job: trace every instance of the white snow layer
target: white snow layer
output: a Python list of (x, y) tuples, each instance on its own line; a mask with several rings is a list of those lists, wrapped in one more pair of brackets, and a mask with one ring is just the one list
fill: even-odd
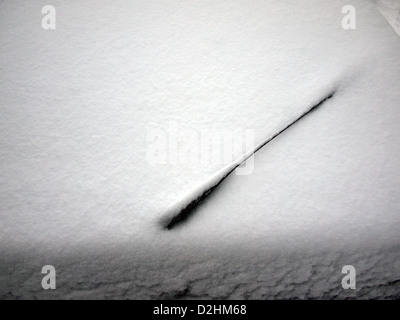
[[(51, 3), (57, 10), (56, 30), (43, 30), (41, 25), (43, 1), (1, 1), (0, 6), (0, 220), (0, 298), (395, 298), (400, 294), (400, 140), (400, 39), (377, 9), (375, 2), (352, 0), (356, 13), (356, 29), (342, 29), (342, 8), (348, 1), (246, 1), (242, 0), (138, 1), (56, 1)], [(189, 221), (170, 231), (160, 230), (159, 217), (169, 206), (222, 168), (221, 164), (151, 164), (146, 160), (147, 134), (152, 128), (168, 129), (169, 123), (176, 122), (182, 130), (197, 130), (249, 128), (255, 130), (256, 145), (311, 106), (331, 89), (336, 89), (335, 95), (316, 111), (303, 119), (255, 154), (254, 174), (248, 175), (231, 175), (201, 205)], [(48, 264), (55, 265), (57, 272), (57, 290), (41, 289), (41, 267)], [(352, 264), (357, 270), (357, 290), (344, 290), (341, 285), (342, 266)]]
[(378, 8), (379, 10), (382, 14), (388, 21), (395, 31), (400, 35), (400, 1), (398, 0), (378, 0), (377, 2)]

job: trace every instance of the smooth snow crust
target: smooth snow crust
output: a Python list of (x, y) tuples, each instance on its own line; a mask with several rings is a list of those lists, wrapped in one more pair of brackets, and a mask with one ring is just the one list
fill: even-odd
[[(0, 199), (0, 298), (316, 298), (391, 298), (399, 296), (400, 182), (399, 104), (400, 98), (400, 38), (371, 1), (351, 1), (357, 12), (357, 29), (345, 31), (341, 26), (343, 1), (213, 1), (122, 1), (51, 1), (57, 12), (57, 30), (42, 30), (41, 9), (48, 2), (16, 0), (0, 3)], [(220, 164), (197, 166), (177, 164), (152, 165), (146, 159), (148, 131), (155, 128), (168, 129), (168, 123), (175, 121), (181, 128), (194, 130), (252, 128), (258, 144), (320, 98), (327, 88), (337, 88), (335, 95), (317, 112), (281, 135), (256, 154), (254, 174), (246, 176), (231, 175), (201, 206), (189, 222), (167, 233), (159, 228), (160, 215), (175, 201), (185, 201), (184, 195), (223, 168)], [(54, 264), (58, 275), (57, 290), (45, 292), (40, 287), (42, 265)], [(354, 265), (358, 273), (357, 291), (344, 291), (341, 287), (341, 267), (346, 264)]]

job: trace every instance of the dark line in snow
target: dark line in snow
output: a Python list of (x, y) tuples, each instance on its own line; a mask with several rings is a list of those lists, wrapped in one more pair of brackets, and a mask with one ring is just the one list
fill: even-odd
[(327, 96), (321, 100), (287, 125), (264, 141), (254, 148), (255, 149), (244, 155), (232, 163), (226, 166), (214, 174), (210, 179), (203, 183), (194, 190), (193, 190), (185, 197), (172, 204), (166, 211), (160, 221), (163, 228), (169, 230), (173, 229), (177, 225), (185, 221), (193, 212), (195, 208), (231, 174), (234, 170), (263, 147), (289, 128), (300, 120), (323, 104), (327, 100), (333, 97), (336, 91), (336, 89)]

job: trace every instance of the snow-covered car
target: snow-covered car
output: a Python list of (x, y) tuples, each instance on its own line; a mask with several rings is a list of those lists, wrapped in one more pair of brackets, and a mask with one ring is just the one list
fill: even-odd
[[(400, 290), (400, 37), (372, 1), (283, 1), (181, 0), (163, 1), (66, 1), (52, 0), (51, 5), (42, 1), (0, 1), (0, 256), (0, 299), (78, 299), (83, 298), (144, 299), (297, 299), (399, 298)], [(199, 200), (177, 225), (167, 226), (185, 207), (215, 184), (215, 174), (243, 156), (245, 148), (227, 148), (217, 162), (209, 150), (208, 132), (222, 132), (231, 140), (238, 131), (242, 147), (249, 140), (249, 149), (263, 146), (246, 161), (252, 161), (245, 174), (235, 174), (246, 167), (246, 162), (226, 176), (218, 186)], [(56, 273), (56, 290), (44, 290), (42, 267), (53, 266)], [(350, 270), (355, 278), (345, 287)]]

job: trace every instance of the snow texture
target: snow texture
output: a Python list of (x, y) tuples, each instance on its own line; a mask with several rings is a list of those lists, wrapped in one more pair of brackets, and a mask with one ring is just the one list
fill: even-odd
[(180, 223), (188, 218), (196, 207), (203, 202), (206, 197), (212, 192), (237, 168), (244, 163), (259, 150), (296, 123), (316, 109), (335, 94), (334, 90), (331, 93), (316, 104), (308, 108), (300, 115), (286, 124), (276, 132), (260, 143), (252, 149), (249, 150), (243, 154), (237, 159), (216, 172), (212, 176), (167, 208), (166, 212), (162, 218), (162, 225), (167, 229), (171, 229), (178, 223)]
[(379, 10), (382, 14), (388, 21), (395, 31), (400, 35), (400, 1), (398, 0), (378, 0), (377, 5), (378, 3), (378, 8)]
[[(144, 299), (167, 298), (261, 298), (323, 298), (330, 299), (399, 298), (400, 292), (400, 125), (400, 38), (379, 11), (374, 1), (350, 1), (357, 11), (357, 28), (346, 30), (342, 28), (342, 7), (350, 3), (341, 0), (277, 1), (212, 0), (131, 1), (119, 0), (51, 1), (57, 12), (56, 30), (42, 30), (42, 10), (47, 1), (1, 1), (0, 4), (0, 210), (0, 299), (35, 298), (129, 298)], [(269, 143), (255, 154), (254, 174), (248, 175), (231, 175), (203, 201), (189, 221), (171, 230), (161, 230), (159, 222), (167, 207), (224, 167), (218, 164), (197, 165), (175, 164), (152, 165), (146, 160), (147, 134), (154, 127), (168, 131), (168, 122), (175, 121), (181, 128), (198, 130), (249, 128), (255, 130), (256, 145), (273, 134), (334, 88), (335, 95), (316, 111)], [(345, 290), (341, 288), (342, 266), (351, 264), (357, 269), (357, 290)], [(41, 268), (48, 264), (55, 266), (57, 273), (57, 290), (43, 290)]]

